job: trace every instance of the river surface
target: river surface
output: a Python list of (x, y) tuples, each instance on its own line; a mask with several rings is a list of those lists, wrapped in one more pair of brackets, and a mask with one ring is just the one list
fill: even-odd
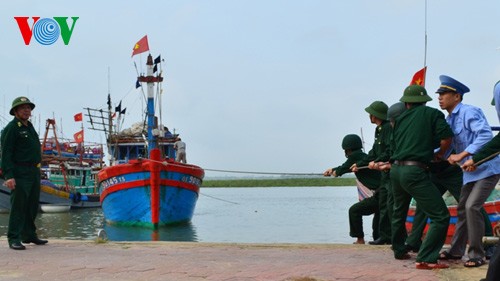
[[(271, 188), (201, 188), (200, 194), (192, 221), (188, 224), (176, 226), (162, 227), (156, 231), (147, 228), (111, 226), (104, 223), (102, 209), (88, 209), (72, 210), (66, 213), (40, 213), (37, 222), (39, 237), (50, 238), (78, 240), (95, 240), (98, 232), (103, 229), (111, 241), (149, 241), (153, 240), (166, 241), (257, 243), (351, 243), (355, 240), (349, 236), (348, 208), (357, 201), (357, 187), (273, 187)], [(0, 214), (0, 235), (5, 239), (7, 230), (8, 214)], [(371, 225), (372, 215), (364, 218), (365, 240), (371, 240)]]

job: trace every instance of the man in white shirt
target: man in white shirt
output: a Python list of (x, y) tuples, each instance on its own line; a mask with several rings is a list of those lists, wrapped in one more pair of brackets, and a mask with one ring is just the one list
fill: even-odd
[(186, 144), (182, 141), (180, 136), (174, 144), (174, 148), (176, 151), (176, 161), (178, 162), (187, 163), (186, 158)]

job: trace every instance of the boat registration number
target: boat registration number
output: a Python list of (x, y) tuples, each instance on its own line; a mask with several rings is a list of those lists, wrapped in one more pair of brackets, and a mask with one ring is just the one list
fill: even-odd
[(201, 180), (199, 178), (192, 176), (183, 176), (181, 179), (181, 181), (187, 183), (195, 185), (198, 187), (201, 185)]
[(125, 177), (121, 176), (117, 177), (113, 177), (101, 182), (101, 187), (102, 189), (106, 189), (109, 187), (119, 183), (126, 182)]

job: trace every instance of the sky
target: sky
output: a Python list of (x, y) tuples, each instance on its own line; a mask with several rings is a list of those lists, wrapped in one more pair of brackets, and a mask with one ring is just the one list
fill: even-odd
[[(398, 101), (415, 72), (428, 65), (426, 88), (433, 99), (428, 105), (439, 109), (435, 91), (439, 85), (439, 74), (449, 75), (469, 86), (471, 92), (464, 95), (464, 103), (472, 104), (482, 108), (491, 125), (498, 125), (497, 115), (491, 103), (493, 86), (500, 78), (500, 37), (499, 28), (500, 0), (473, 1), (457, 0), (428, 1), (427, 8), (425, 0), (363, 0), (341, 1), (299, 0), (125, 1), (2, 1), (0, 8), (1, 53), (0, 127), (11, 119), (9, 112), (13, 98), (26, 95), (37, 105), (33, 113), (33, 121), (41, 136), (45, 131), (45, 119), (56, 118), (59, 136), (70, 138), (81, 129), (81, 123), (75, 123), (72, 116), (86, 108), (105, 109), (109, 91), (114, 107), (121, 101), (126, 110), (123, 128), (140, 121), (144, 106), (142, 91), (134, 89), (137, 74), (134, 61), (142, 73), (148, 52), (131, 57), (133, 45), (147, 34), (152, 57), (161, 55), (164, 78), (161, 109), (163, 122), (171, 131), (175, 130), (187, 144), (187, 161), (207, 169), (275, 173), (321, 173), (346, 161), (340, 142), (346, 134), (362, 134), (367, 151), (373, 144), (374, 127), (364, 109), (375, 100), (381, 100), (390, 106)], [(26, 45), (14, 16), (47, 18), (60, 17), (79, 17), (67, 46), (61, 37), (52, 45), (41, 45), (34, 38)], [(89, 130), (88, 118), (84, 117), (85, 141), (106, 142), (102, 132)], [(206, 171), (206, 177), (241, 176), (236, 174)]]

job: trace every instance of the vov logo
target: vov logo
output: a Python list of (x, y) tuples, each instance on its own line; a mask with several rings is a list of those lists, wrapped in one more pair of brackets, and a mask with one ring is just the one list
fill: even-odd
[(67, 22), (68, 17), (56, 17), (50, 18), (30, 17), (34, 20), (31, 28), (28, 23), (29, 17), (14, 17), (18, 24), (21, 33), (25, 43), (25, 45), (29, 45), (33, 36), (39, 44), (46, 45), (52, 45), (57, 41), (60, 35), (65, 45), (68, 45), (74, 29), (76, 22), (80, 17), (71, 17), (73, 22), (70, 29)]

